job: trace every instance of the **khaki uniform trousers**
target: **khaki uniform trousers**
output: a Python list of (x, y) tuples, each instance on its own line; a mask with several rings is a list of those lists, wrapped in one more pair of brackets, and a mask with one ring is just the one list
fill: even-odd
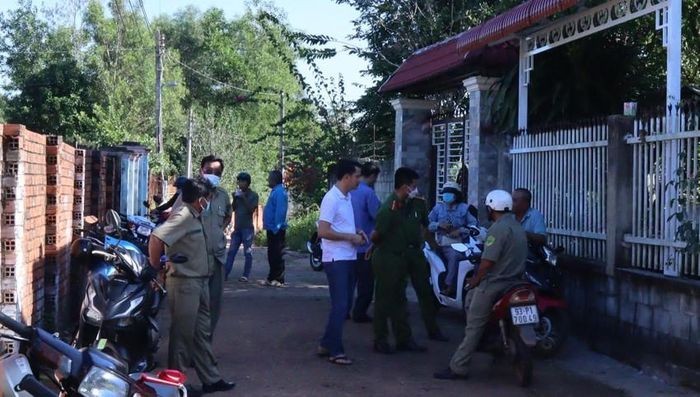
[(189, 278), (169, 276), (166, 282), (168, 293), (168, 301), (171, 317), (170, 337), (168, 355), (168, 367), (184, 372), (190, 363), (194, 363), (194, 367), (202, 383), (207, 384), (214, 384), (222, 379), (215, 362), (211, 344), (211, 334), (210, 303), (208, 277)]
[(450, 368), (454, 373), (467, 376), (471, 359), (479, 344), (484, 331), (488, 323), (494, 303), (501, 297), (504, 292), (514, 285), (519, 281), (507, 280), (496, 281), (484, 280), (477, 287), (470, 290), (465, 298), (469, 304), (467, 311), (467, 320), (464, 338), (451, 359)]

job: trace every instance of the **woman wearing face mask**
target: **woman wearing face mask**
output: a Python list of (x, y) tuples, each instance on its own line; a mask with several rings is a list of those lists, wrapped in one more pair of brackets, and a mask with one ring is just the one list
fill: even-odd
[(447, 273), (445, 280), (446, 288), (441, 292), (445, 295), (454, 296), (458, 265), (459, 261), (464, 258), (463, 254), (453, 249), (450, 244), (461, 242), (467, 234), (467, 226), (476, 225), (477, 221), (469, 212), (469, 206), (463, 202), (463, 196), (459, 185), (454, 182), (446, 182), (443, 187), (441, 196), (441, 200), (432, 210), (429, 215), (429, 231), (436, 233), (436, 241), (441, 248), (446, 261)]

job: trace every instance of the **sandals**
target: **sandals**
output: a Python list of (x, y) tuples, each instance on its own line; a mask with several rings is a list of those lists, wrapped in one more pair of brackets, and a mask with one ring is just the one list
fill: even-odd
[(348, 358), (345, 354), (341, 354), (339, 355), (333, 356), (328, 359), (330, 363), (338, 365), (342, 365), (345, 366), (350, 365), (354, 362), (352, 360)]

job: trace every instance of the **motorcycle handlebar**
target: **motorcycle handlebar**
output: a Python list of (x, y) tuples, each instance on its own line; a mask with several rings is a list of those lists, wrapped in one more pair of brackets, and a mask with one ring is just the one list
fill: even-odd
[(113, 262), (117, 260), (117, 256), (104, 251), (98, 250), (93, 250), (91, 254), (99, 256), (106, 260), (106, 261)]
[(27, 339), (31, 339), (33, 335), (34, 331), (32, 327), (23, 324), (13, 319), (5, 314), (0, 312), (0, 324), (14, 332), (21, 337)]
[(21, 391), (26, 391), (31, 395), (35, 397), (55, 397), (60, 395), (50, 389), (40, 382), (38, 380), (34, 375), (29, 374), (23, 378), (21, 382), (16, 387)]

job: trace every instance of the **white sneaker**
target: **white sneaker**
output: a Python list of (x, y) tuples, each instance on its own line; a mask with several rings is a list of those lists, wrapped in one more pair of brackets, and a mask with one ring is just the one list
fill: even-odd
[(242, 276), (237, 280), (242, 283), (247, 283), (249, 280), (246, 276)]
[(274, 281), (270, 282), (270, 286), (281, 288), (286, 287), (286, 284), (280, 282), (276, 280), (272, 280)]

